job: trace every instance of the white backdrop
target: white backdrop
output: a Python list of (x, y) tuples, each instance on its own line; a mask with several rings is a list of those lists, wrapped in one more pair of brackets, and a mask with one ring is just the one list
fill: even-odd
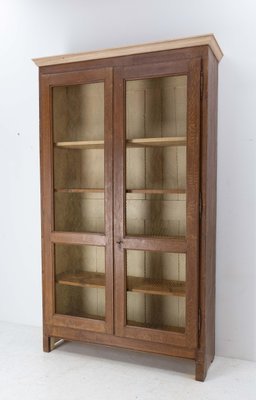
[(220, 64), (219, 75), (218, 185), (217, 252), (217, 289), (216, 342), (218, 355), (256, 360), (256, 272), (255, 209), (256, 195), (255, 190), (256, 86), (256, 25), (255, 21), (256, 9), (255, 0), (181, 0), (177, 1), (167, 0), (101, 0), (43, 0), (0, 0), (0, 173), (1, 190), (0, 203), (0, 319), (23, 324), (41, 325), (41, 266), (40, 241), (39, 156), (38, 116), (38, 71), (30, 58), (73, 52), (85, 51), (214, 32), (225, 55)]

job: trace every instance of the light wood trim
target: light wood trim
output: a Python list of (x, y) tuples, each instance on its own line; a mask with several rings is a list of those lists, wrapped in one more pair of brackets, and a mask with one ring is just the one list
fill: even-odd
[(139, 293), (155, 295), (172, 296), (178, 296), (185, 297), (185, 282), (181, 281), (177, 281), (164, 279), (159, 280), (155, 279), (142, 277), (128, 276), (127, 279), (127, 290), (131, 292), (135, 292)]
[(152, 138), (138, 138), (125, 141), (127, 142), (127, 147), (146, 147), (157, 146), (161, 147), (168, 146), (185, 146), (186, 144), (186, 137), (156, 137)]
[(130, 194), (129, 193), (148, 194), (186, 194), (186, 189), (183, 189), (176, 188), (172, 189), (128, 189), (127, 188), (126, 193)]
[(57, 274), (56, 281), (58, 283), (64, 285), (80, 287), (102, 288), (105, 288), (105, 274), (103, 273), (88, 271), (77, 271), (75, 272), (65, 272), (58, 275)]
[(103, 149), (104, 147), (104, 141), (102, 140), (94, 140), (89, 141), (77, 141), (63, 142), (59, 142), (55, 143), (56, 148), (57, 147), (73, 149)]
[(154, 42), (137, 45), (95, 51), (72, 54), (59, 55), (55, 56), (38, 58), (33, 59), (34, 63), (39, 67), (50, 65), (65, 64), (67, 63), (84, 61), (100, 59), (145, 53), (184, 48), (207, 45), (211, 48), (217, 60), (220, 61), (223, 56), (223, 53), (218, 44), (214, 35), (212, 34), (205, 34), (207, 35), (192, 36), (192, 37), (169, 40), (158, 42)]
[[(139, 138), (127, 140), (127, 147), (146, 147), (157, 146), (161, 147), (168, 146), (186, 146), (186, 137), (154, 137), (152, 138)], [(55, 145), (56, 147), (72, 149), (104, 149), (104, 140), (92, 140), (90, 141), (80, 141), (60, 142), (56, 142)]]

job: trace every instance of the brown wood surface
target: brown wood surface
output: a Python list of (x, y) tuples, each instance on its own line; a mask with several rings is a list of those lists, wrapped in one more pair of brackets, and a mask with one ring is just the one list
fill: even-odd
[[(42, 224), (43, 244), (42, 248), (43, 260), (43, 282), (44, 290), (43, 295), (44, 323), (56, 323), (64, 326), (67, 325), (77, 328), (93, 330), (100, 332), (113, 333), (113, 265), (112, 234), (112, 149), (112, 100), (113, 96), (112, 85), (112, 68), (106, 68), (89, 71), (72, 72), (57, 74), (40, 75), (40, 88), (41, 104), (40, 108), (41, 122), (41, 171), (42, 215)], [(106, 209), (105, 225), (106, 235), (68, 232), (54, 232), (53, 187), (53, 143), (52, 120), (52, 100), (51, 91), (53, 86), (70, 85), (98, 82), (105, 82), (104, 100), (105, 108), (104, 112), (105, 136), (104, 158), (105, 166), (105, 211)], [(78, 318), (55, 314), (54, 260), (54, 243), (102, 245), (106, 247), (106, 300), (105, 321), (100, 321), (83, 318)], [(44, 348), (49, 351), (47, 337), (44, 341)]]
[(101, 68), (111, 67), (115, 68), (127, 66), (131, 65), (152, 64), (172, 61), (176, 61), (184, 60), (193, 59), (197, 57), (201, 58), (203, 57), (207, 57), (208, 50), (208, 46), (198, 46), (196, 47), (186, 48), (182, 49), (178, 49), (170, 51), (167, 50), (158, 52), (157, 54), (154, 52), (142, 54), (134, 55), (135, 56), (128, 55), (126, 56), (113, 58), (113, 57), (108, 58), (89, 61), (85, 61), (54, 65), (48, 66), (44, 66), (40, 67), (40, 74), (59, 74), (57, 73), (91, 70)]
[(53, 231), (55, 232), (51, 232), (50, 237), (51, 241), (54, 243), (78, 244), (85, 244), (92, 245), (105, 246), (106, 244), (106, 239), (105, 235), (101, 235), (92, 233), (92, 234), (87, 233), (65, 232), (59, 232)]
[(41, 230), (42, 240), (42, 275), (43, 297), (43, 347), (44, 351), (48, 352), (51, 350), (50, 339), (45, 332), (45, 326), (50, 323), (54, 310), (55, 298), (54, 300), (53, 253), (53, 248), (51, 240), (53, 205), (52, 196), (53, 183), (52, 176), (52, 149), (51, 126), (51, 117), (50, 113), (51, 105), (51, 99), (48, 76), (40, 76), (39, 86), (40, 94), (40, 155), (41, 189), (41, 220), (42, 226)]
[(188, 346), (196, 348), (198, 339), (198, 281), (199, 259), (199, 202), (200, 180), (200, 91), (200, 80), (201, 60), (197, 58), (189, 62), (188, 87), (188, 95), (187, 126), (188, 131), (187, 136), (187, 204), (187, 224), (186, 228), (187, 250), (186, 283), (187, 281), (186, 304), (186, 333)]
[[(116, 315), (115, 319), (117, 335), (123, 337), (138, 338), (142, 340), (149, 340), (194, 348), (197, 346), (198, 316), (197, 292), (198, 288), (197, 276), (198, 272), (198, 251), (199, 229), (198, 213), (199, 209), (199, 145), (200, 123), (200, 74), (201, 60), (196, 58), (195, 60), (135, 66), (115, 69), (115, 85), (114, 90), (116, 95), (114, 104), (116, 117), (114, 126), (116, 142), (115, 149), (115, 211), (116, 215), (115, 224), (115, 277)], [(172, 240), (165, 238), (125, 237), (125, 148), (124, 105), (124, 79), (140, 79), (158, 76), (168, 76), (188, 74), (188, 133), (187, 144), (188, 148), (187, 169), (187, 194), (188, 198), (187, 215), (188, 227), (187, 238), (177, 238)], [(160, 251), (167, 244), (169, 252), (182, 252), (186, 246), (187, 254), (187, 284), (188, 288), (186, 300), (186, 334), (177, 336), (163, 331), (136, 327), (126, 326), (126, 265), (124, 249), (144, 249)]]
[(210, 49), (203, 60), (204, 85), (203, 90), (202, 111), (201, 168), (202, 208), (200, 251), (200, 289), (199, 293), (200, 299), (201, 326), (196, 363), (196, 379), (200, 381), (204, 381), (209, 367), (214, 358), (215, 352), (215, 269), (216, 257), (215, 253), (216, 249), (216, 195), (217, 173), (217, 102), (218, 80), (218, 63)]
[[(181, 327), (172, 326), (168, 326), (160, 325), (159, 327), (155, 326), (155, 329), (165, 330), (167, 331), (179, 333), (185, 333), (185, 328)], [(127, 325), (131, 326), (144, 327), (152, 328), (152, 325), (151, 327), (149, 323), (147, 327), (145, 323), (140, 323), (136, 321), (127, 320)]]
[(195, 350), (166, 344), (167, 343), (154, 343), (150, 341), (145, 341), (134, 339), (130, 339), (118, 337), (118, 336), (84, 330), (71, 328), (68, 326), (60, 326), (52, 324), (45, 326), (46, 335), (51, 336), (56, 336), (61, 337), (67, 340), (73, 340), (91, 343), (96, 343), (116, 347), (139, 351), (171, 356), (191, 359), (195, 359)]
[(104, 189), (92, 188), (57, 188), (59, 189), (54, 189), (55, 192), (70, 193), (104, 193)]
[[(42, 202), (42, 236), (44, 351), (51, 351), (51, 337), (97, 343), (137, 350), (188, 358), (196, 359), (196, 380), (204, 380), (209, 366), (214, 357), (215, 291), (216, 169), (217, 95), (217, 60), (207, 45), (188, 48), (119, 57), (40, 67), (41, 196)], [(157, 238), (143, 237), (126, 237), (124, 229), (125, 179), (125, 142), (123, 133), (124, 119), (123, 101), (124, 97), (123, 82), (123, 66), (126, 71), (126, 77), (132, 78), (134, 73), (141, 77), (158, 75), (163, 77), (169, 70), (160, 65), (173, 61), (175, 73), (184, 73), (191, 77), (189, 87), (188, 126), (191, 131), (187, 143), (189, 151), (188, 160), (188, 188), (181, 193), (186, 193), (188, 202), (188, 237)], [(69, 85), (105, 81), (105, 235), (53, 231), (53, 197), (52, 161), (53, 155), (51, 86), (56, 85)], [(131, 325), (126, 327), (126, 287), (124, 276), (126, 272), (124, 251), (128, 249), (155, 251), (165, 251), (188, 254), (186, 295), (188, 308), (185, 335), (182, 330), (174, 332), (160, 332), (156, 329), (149, 329), (142, 326), (132, 326), (138, 322), (127, 321)], [(100, 245), (106, 247), (106, 321), (89, 315), (85, 318), (55, 314), (54, 275), (53, 257), (55, 243)], [(200, 227), (200, 259), (198, 259), (198, 251), (199, 185), (202, 193), (202, 215)], [(198, 123), (200, 112), (200, 82), (198, 78), (198, 71), (201, 67), (204, 76), (203, 95), (201, 105), (201, 128)], [(149, 193), (147, 189), (127, 189), (128, 193)], [(63, 188), (59, 190), (94, 190), (83, 188)], [(201, 129), (201, 145), (199, 157), (198, 133)], [(199, 286), (197, 287), (198, 278), (195, 266), (198, 262), (199, 268)], [(113, 247), (115, 254), (115, 273), (113, 276)], [(200, 310), (201, 316), (201, 326), (199, 327), (198, 314)], [(198, 178), (199, 162), (201, 175), (199, 183)], [(113, 118), (112, 113), (113, 92), (114, 96)], [(115, 302), (112, 300), (115, 286)], [(199, 310), (196, 302), (199, 295)], [(114, 136), (111, 128), (114, 122)], [(116, 68), (113, 77), (112, 67)], [(196, 336), (200, 327), (200, 336)], [(115, 183), (113, 188), (113, 175)], [(115, 322), (113, 316), (115, 310)]]

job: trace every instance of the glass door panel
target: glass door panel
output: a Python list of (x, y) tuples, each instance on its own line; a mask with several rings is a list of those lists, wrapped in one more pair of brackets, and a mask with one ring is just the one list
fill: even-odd
[(104, 247), (84, 245), (77, 245), (55, 244), (55, 312), (58, 314), (94, 319), (105, 320), (105, 251)]
[(116, 295), (121, 301), (116, 306), (115, 324), (117, 335), (129, 338), (184, 347), (195, 347), (197, 343), (198, 327), (198, 277), (199, 199), (200, 167), (199, 163), (200, 115), (200, 59), (159, 62), (157, 54), (155, 62), (122, 67), (116, 71), (115, 82), (116, 133), (115, 150), (115, 272)]
[(186, 236), (186, 154), (187, 132), (187, 75), (126, 81), (126, 231), (128, 235), (159, 236)]
[(146, 251), (126, 250), (127, 275), (126, 279), (127, 297), (127, 325), (184, 333), (185, 331), (186, 309), (186, 255), (163, 252), (152, 252)]
[(104, 116), (104, 82), (79, 85), (53, 87), (53, 126), (54, 148), (54, 193), (55, 227), (56, 231), (104, 233)]

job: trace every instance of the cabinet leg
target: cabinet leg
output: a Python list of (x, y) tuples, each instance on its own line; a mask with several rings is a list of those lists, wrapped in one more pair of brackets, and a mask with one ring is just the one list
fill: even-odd
[(207, 359), (199, 357), (196, 361), (195, 378), (197, 381), (201, 381), (202, 382), (205, 380), (209, 366), (210, 366), (214, 359), (214, 355), (213, 355)]
[(43, 335), (43, 351), (46, 352), (50, 352), (56, 348), (57, 347), (61, 345), (64, 341), (63, 339), (59, 339), (59, 338), (52, 337), (45, 335)]
[(52, 350), (51, 343), (51, 337), (47, 336), (48, 335), (43, 335), (43, 351), (46, 352), (50, 352)]
[(203, 361), (196, 361), (195, 375), (195, 379), (198, 381), (204, 382), (205, 378), (206, 378), (207, 372), (206, 363)]

